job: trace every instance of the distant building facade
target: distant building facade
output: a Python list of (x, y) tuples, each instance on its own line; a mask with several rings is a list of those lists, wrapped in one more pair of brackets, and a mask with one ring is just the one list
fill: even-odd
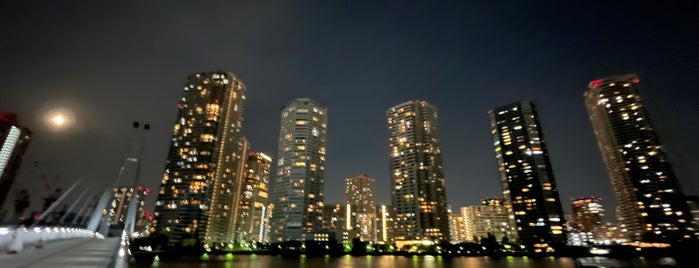
[(230, 243), (233, 239), (234, 219), (237, 211), (236, 196), (239, 191), (244, 150), (247, 143), (241, 133), (246, 90), (242, 82), (232, 73), (215, 71), (211, 72), (197, 73), (190, 75), (184, 85), (184, 92), (178, 104), (178, 114), (173, 129), (173, 134), (155, 209), (156, 233), (167, 236), (169, 246), (185, 246), (199, 243), (204, 244)]
[(282, 107), (278, 154), (272, 192), (272, 202), (275, 206), (271, 222), (272, 242), (278, 242), (294, 240), (298, 241), (315, 239), (315, 233), (322, 233), (323, 193), (323, 189), (325, 174), (326, 150), (327, 112), (325, 107), (307, 98), (299, 98)]
[(634, 73), (600, 79), (590, 82), (584, 96), (587, 109), (619, 206), (618, 218), (632, 240), (657, 241), (673, 241), (695, 238), (692, 217), (680, 184), (668, 160), (666, 149), (661, 143), (651, 122), (639, 91), (639, 78)]
[(18, 125), (17, 115), (8, 113), (0, 113), (0, 209), (2, 209), (5, 201), (7, 198), (11, 187), (14, 181), (15, 176), (21, 164), (23, 156), (30, 142), (31, 136), (31, 131), (24, 127)]
[(505, 204), (512, 215), (518, 238), (521, 244), (543, 247), (548, 244), (562, 244), (566, 242), (566, 238), (563, 228), (564, 219), (560, 200), (547, 149), (537, 111), (533, 103), (529, 102), (517, 102), (490, 110), (489, 114), (496, 156), (498, 162)]
[(450, 223), (451, 241), (456, 242), (466, 241), (471, 240), (467, 236), (466, 227), (463, 216), (459, 213), (449, 213)]
[(586, 232), (591, 232), (597, 227), (601, 226), (603, 222), (604, 216), (604, 209), (601, 203), (601, 198), (596, 198), (593, 196), (589, 197), (585, 197), (574, 199), (572, 201), (572, 205), (573, 219), (576, 226), (579, 230)]
[(323, 229), (323, 233), (328, 234), (328, 240), (335, 240), (339, 242), (343, 242), (349, 239), (348, 234), (346, 230), (348, 219), (346, 210), (346, 206), (341, 204), (326, 204), (323, 208), (323, 224), (322, 222)]
[(482, 201), (481, 205), (477, 206), (472, 206), (462, 207), (460, 211), (464, 224), (464, 241), (477, 241), (491, 234), (500, 242), (505, 236), (511, 241), (517, 238), (517, 234), (512, 225), (510, 219), (510, 215), (500, 198), (487, 198)]
[(392, 214), (393, 211), (390, 205), (376, 205), (376, 210), (375, 227), (376, 238), (377, 242), (390, 244), (394, 241), (393, 237), (394, 229), (393, 231), (394, 222)]
[(239, 200), (236, 233), (237, 240), (241, 240), (251, 242), (264, 242), (264, 231), (266, 222), (265, 215), (266, 208), (265, 207), (268, 202), (268, 191), (271, 163), (272, 159), (263, 153), (259, 152), (248, 152), (243, 173), (243, 178)]
[(435, 107), (424, 101), (408, 101), (392, 107), (388, 109), (387, 114), (389, 134), (389, 142), (392, 204), (394, 212), (394, 237), (396, 241), (404, 241), (408, 243), (429, 240), (450, 240), (449, 227), (449, 219), (441, 154), (438, 123), (438, 114)]
[(350, 230), (355, 230), (359, 239), (363, 241), (376, 241), (375, 226), (376, 210), (374, 199), (375, 192), (374, 185), (374, 179), (363, 174), (358, 175), (360, 176), (346, 178), (345, 198), (345, 202), (350, 210)]
[[(134, 188), (129, 186), (123, 186), (112, 189), (112, 197), (108, 207), (102, 212), (107, 216), (110, 227), (109, 233), (120, 235), (120, 233), (124, 228), (129, 207), (131, 200), (134, 195)], [(150, 194), (150, 188), (137, 187), (139, 200), (135, 200), (137, 205), (135, 223), (139, 223), (143, 226), (135, 226), (135, 231), (140, 232), (144, 230), (147, 217), (144, 207), (145, 203), (144, 199)]]

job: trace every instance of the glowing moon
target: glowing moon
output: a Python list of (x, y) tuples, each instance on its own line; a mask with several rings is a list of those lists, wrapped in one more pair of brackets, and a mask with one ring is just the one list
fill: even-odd
[(44, 121), (46, 125), (50, 130), (55, 131), (60, 131), (64, 130), (68, 128), (72, 125), (75, 120), (73, 116), (72, 112), (66, 109), (55, 109), (44, 114)]
[(55, 115), (52, 120), (53, 122), (56, 126), (60, 126), (64, 124), (65, 123), (65, 119), (62, 115), (58, 114), (59, 115)]

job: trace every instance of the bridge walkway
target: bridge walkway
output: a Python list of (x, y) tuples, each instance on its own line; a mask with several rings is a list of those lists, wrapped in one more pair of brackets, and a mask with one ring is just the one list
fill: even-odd
[(0, 256), (0, 267), (7, 268), (34, 268), (53, 267), (57, 268), (70, 267), (107, 267), (113, 265), (112, 261), (120, 243), (119, 237), (110, 237), (105, 239), (74, 239), (62, 240), (46, 243), (43, 248), (39, 249), (35, 248), (27, 248), (18, 254), (8, 254), (3, 252)]

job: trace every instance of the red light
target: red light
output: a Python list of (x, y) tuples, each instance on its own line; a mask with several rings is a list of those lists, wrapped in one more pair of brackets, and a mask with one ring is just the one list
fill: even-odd
[(362, 173), (360, 173), (360, 176), (363, 180), (365, 177), (366, 176)]
[(215, 103), (218, 104), (219, 102), (219, 100), (217, 99), (215, 99)]
[(182, 109), (182, 105), (178, 103), (177, 107), (178, 105), (178, 109)]
[(590, 87), (595, 88), (601, 84), (602, 84), (603, 81), (600, 78), (599, 80), (595, 80), (591, 82), (590, 83)]
[(34, 221), (39, 221), (40, 216), (39, 215), (35, 215), (34, 217)]
[(634, 78), (633, 81), (635, 83), (639, 83), (640, 80), (638, 78)]
[(25, 218), (23, 215), (19, 217), (19, 220), (23, 221)]

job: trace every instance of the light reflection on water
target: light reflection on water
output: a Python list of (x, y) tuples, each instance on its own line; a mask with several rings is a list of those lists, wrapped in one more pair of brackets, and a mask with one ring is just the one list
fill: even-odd
[[(479, 267), (485, 268), (506, 267), (551, 267), (571, 268), (575, 267), (574, 258), (551, 258), (547, 257), (539, 258), (513, 257), (494, 258), (484, 257), (459, 257), (447, 258), (439, 256), (362, 256), (353, 257), (348, 255), (336, 258), (327, 256), (311, 257), (302, 256), (293, 258), (287, 258), (279, 256), (257, 255), (234, 255), (231, 260), (228, 256), (212, 257), (207, 261), (182, 261), (178, 262), (164, 261), (155, 261), (151, 267), (162, 267), (187, 268), (191, 267), (212, 268), (232, 267), (241, 268), (283, 267), (288, 268), (314, 268), (318, 267), (331, 268), (348, 268), (352, 267), (385, 268), (401, 267), (412, 268), (434, 268)], [(133, 265), (130, 267), (145, 267)]]

